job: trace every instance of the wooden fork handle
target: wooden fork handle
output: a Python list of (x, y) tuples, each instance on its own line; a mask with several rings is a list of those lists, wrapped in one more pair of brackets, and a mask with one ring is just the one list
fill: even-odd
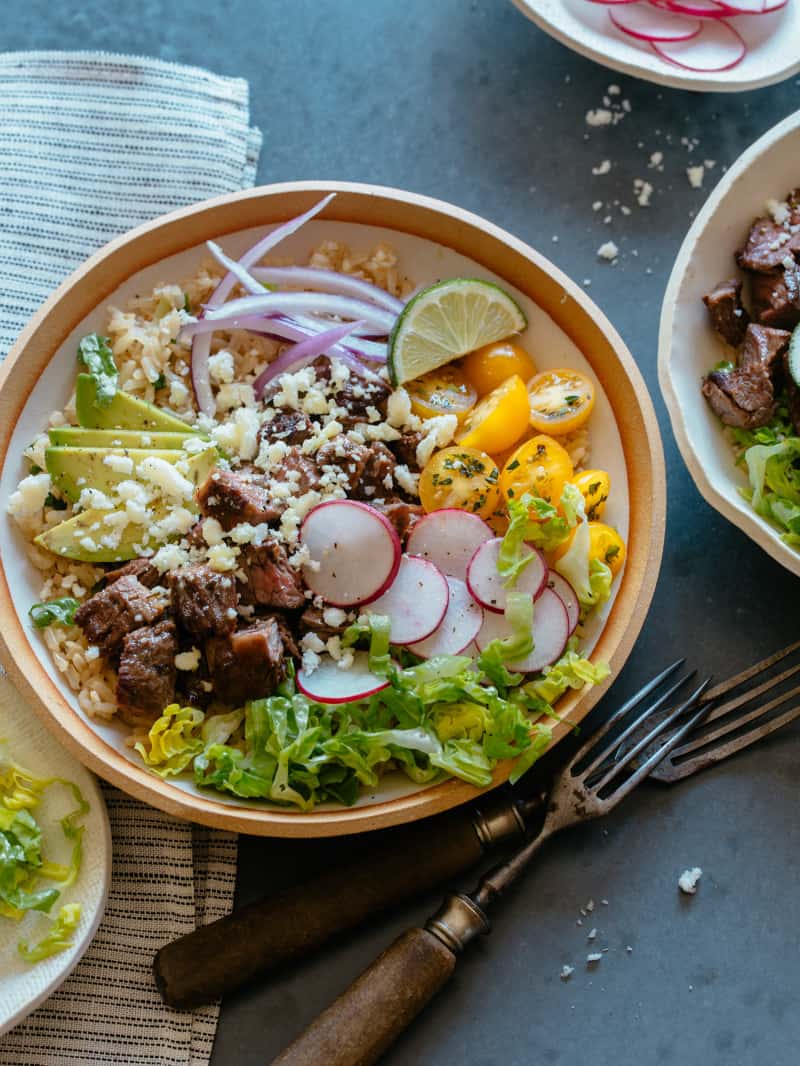
[(402, 1032), (435, 996), (452, 975), (457, 957), (437, 936), (423, 928), (412, 928), (403, 934), (380, 956), (288, 1047), (274, 1060), (272, 1066), (372, 1066)]

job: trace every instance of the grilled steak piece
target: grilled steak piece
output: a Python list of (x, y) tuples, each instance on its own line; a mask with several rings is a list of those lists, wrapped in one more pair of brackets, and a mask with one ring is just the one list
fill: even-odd
[(167, 705), (174, 701), (175, 691), (176, 669), (174, 660), (178, 649), (175, 624), (167, 619), (154, 626), (148, 626), (135, 630), (124, 638), (119, 664), (116, 697), (120, 706), (131, 711), (159, 716)]
[(283, 508), (270, 498), (269, 492), (261, 480), (256, 477), (224, 470), (214, 470), (197, 492), (197, 499), (202, 515), (217, 519), (226, 532), (241, 523), (247, 522), (255, 525), (274, 521), (281, 516)]
[(241, 603), (291, 610), (299, 608), (306, 604), (301, 576), (289, 563), (286, 551), (277, 541), (268, 540), (259, 546), (249, 546), (243, 549), (240, 559), (240, 569), (246, 576), (246, 582), (238, 584)]
[(742, 281), (732, 279), (721, 283), (702, 298), (710, 314), (713, 327), (720, 336), (730, 345), (737, 348), (742, 343), (749, 320), (749, 316), (743, 306), (741, 300)]
[(160, 573), (148, 558), (134, 559), (120, 567), (115, 568), (106, 572), (103, 579), (107, 586), (123, 577), (130, 576), (136, 577), (142, 585), (150, 589), (161, 582)]
[(398, 464), (409, 466), (409, 470), (415, 473), (419, 471), (416, 455), (416, 450), (423, 437), (421, 433), (414, 431), (407, 431), (397, 440), (390, 442), (388, 446), (394, 455)]
[(296, 660), (300, 660), (300, 651), (294, 633), (291, 628), (288, 619), (281, 614), (269, 616), (269, 619), (274, 620), (278, 628), (279, 633), (284, 646), (284, 656), (293, 658)]
[(369, 446), (369, 455), (359, 483), (356, 487), (353, 494), (358, 498), (369, 501), (375, 499), (385, 498), (388, 493), (392, 493), (394, 488), (393, 475), (396, 464), (392, 452), (383, 444), (378, 441)]
[(377, 378), (366, 379), (351, 371), (350, 377), (334, 395), (335, 403), (347, 413), (337, 415), (337, 419), (347, 430), (357, 424), (369, 422), (368, 408), (373, 407), (378, 411), (382, 419), (385, 418), (388, 400), (391, 390), (388, 384)]
[(304, 633), (310, 631), (316, 633), (323, 641), (333, 636), (340, 636), (348, 626), (347, 621), (335, 626), (326, 622), (323, 616), (323, 609), (309, 605), (299, 618), (300, 625)]
[(283, 442), (290, 445), (298, 445), (303, 443), (311, 433), (311, 424), (308, 416), (302, 413), (289, 411), (278, 411), (270, 421), (262, 425), (259, 436), (262, 441), (277, 442)]
[[(292, 446), (278, 466), (272, 471), (272, 477), (274, 481), (288, 484), (291, 488), (291, 495), (295, 497), (301, 496), (310, 490), (319, 488), (320, 475), (313, 458), (304, 454), (300, 446)], [(280, 500), (275, 500), (273, 505), (280, 514), (284, 511), (286, 505)]]
[(171, 572), (168, 576), (173, 611), (179, 624), (191, 635), (200, 640), (213, 636), (228, 634), (235, 629), (237, 621), (237, 595), (234, 576), (217, 572), (205, 565), (199, 564), (183, 567)]
[(421, 505), (408, 503), (398, 499), (391, 499), (377, 506), (378, 510), (382, 511), (391, 522), (397, 532), (402, 544), (406, 543), (407, 538), (417, 521), (424, 516), (425, 512)]
[(725, 424), (741, 428), (752, 429), (765, 425), (772, 418), (775, 408), (773, 385), (766, 367), (752, 367), (729, 370), (712, 371), (705, 380), (702, 387), (703, 394), (715, 412)]
[(165, 596), (153, 593), (134, 576), (128, 575), (120, 578), (92, 596), (79, 607), (75, 616), (76, 623), (81, 627), (90, 643), (99, 647), (107, 658), (114, 659), (119, 654), (125, 637), (133, 631), (156, 622), (166, 611), (168, 602)]
[(739, 356), (739, 367), (744, 371), (756, 368), (765, 367), (774, 384), (782, 369), (782, 356), (787, 349), (791, 334), (783, 330), (752, 324), (747, 327), (743, 344)]
[(775, 273), (753, 274), (751, 278), (751, 290), (754, 315), (757, 321), (764, 325), (790, 330), (800, 324), (800, 264), (795, 264)]
[(275, 618), (267, 618), (225, 637), (216, 637), (206, 642), (206, 653), (216, 694), (224, 702), (235, 706), (252, 699), (270, 696), (286, 675), (284, 660), (284, 647), (278, 623)]
[(334, 466), (345, 473), (347, 477), (347, 485), (343, 486), (348, 495), (352, 495), (359, 485), (371, 455), (371, 451), (368, 446), (351, 441), (345, 436), (340, 436), (323, 445), (316, 454), (317, 463), (321, 467)]
[(213, 687), (210, 681), (210, 677), (206, 665), (202, 661), (197, 671), (177, 671), (176, 685), (180, 701), (184, 705), (205, 709), (214, 697)]
[[(751, 228), (746, 245), (736, 256), (739, 267), (756, 272), (768, 272), (776, 270), (786, 258), (800, 251), (800, 229), (793, 233), (782, 225), (777, 223), (770, 217), (764, 217), (756, 220)], [(800, 206), (794, 202), (788, 224), (791, 228), (800, 224)]]

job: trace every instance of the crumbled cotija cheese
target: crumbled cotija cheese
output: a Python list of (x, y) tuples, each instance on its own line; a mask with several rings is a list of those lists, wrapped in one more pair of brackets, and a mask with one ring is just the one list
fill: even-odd
[(698, 883), (702, 875), (702, 869), (698, 867), (685, 870), (681, 875), (678, 881), (678, 885), (681, 891), (686, 894), (692, 895), (696, 894)]
[(612, 112), (606, 108), (599, 108), (595, 109), (591, 109), (586, 113), (585, 118), (586, 124), (592, 127), (597, 127), (608, 126), (613, 122), (614, 116)]
[(23, 521), (40, 513), (44, 506), (45, 500), (50, 490), (50, 476), (45, 472), (24, 477), (10, 497), (8, 505), (8, 512), (17, 519)]
[(606, 159), (595, 167), (592, 168), (592, 175), (599, 176), (609, 173), (611, 169), (611, 164), (610, 160)]
[(116, 473), (129, 474), (133, 473), (134, 466), (132, 458), (128, 456), (111, 454), (104, 457), (103, 463)]
[(704, 178), (705, 170), (702, 164), (697, 166), (691, 166), (686, 169), (687, 178), (692, 188), (698, 189), (702, 187)]
[(212, 381), (218, 384), (233, 383), (235, 374), (234, 359), (232, 353), (223, 349), (210, 356), (208, 360), (209, 375)]
[(207, 553), (208, 564), (216, 571), (221, 572), (235, 570), (237, 566), (237, 558), (241, 549), (233, 546), (223, 543), (210, 546)]
[(199, 666), (201, 658), (201, 654), (198, 648), (194, 647), (191, 650), (177, 654), (174, 659), (175, 666), (178, 670), (187, 671), (195, 671)]
[(608, 261), (614, 261), (618, 256), (619, 250), (616, 244), (612, 241), (607, 241), (597, 249), (597, 254), (598, 258)]
[[(193, 497), (194, 488), (191, 482), (180, 473), (175, 465), (157, 456), (148, 456), (138, 464), (137, 473), (140, 477), (154, 485), (168, 496), (187, 500)], [(132, 461), (128, 460), (131, 465), (131, 469), (124, 472), (131, 472), (133, 466)], [(110, 456), (103, 461), (108, 462)]]

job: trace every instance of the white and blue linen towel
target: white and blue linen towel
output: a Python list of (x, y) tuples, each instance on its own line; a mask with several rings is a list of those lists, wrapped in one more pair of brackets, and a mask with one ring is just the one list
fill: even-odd
[[(0, 360), (46, 296), (86, 257), (115, 236), (168, 210), (254, 184), (261, 133), (249, 125), (248, 83), (198, 69), (145, 58), (94, 53), (25, 52), (0, 55)], [(219, 1015), (217, 1006), (182, 1014), (162, 1005), (151, 972), (153, 954), (163, 943), (227, 913), (232, 906), (236, 867), (236, 838), (231, 834), (194, 827), (144, 805), (109, 787), (105, 790), (113, 838), (112, 884), (105, 916), (97, 936), (75, 971), (44, 1005), (0, 1041), (0, 1066), (85, 1066), (97, 1063), (135, 1066), (207, 1066)]]

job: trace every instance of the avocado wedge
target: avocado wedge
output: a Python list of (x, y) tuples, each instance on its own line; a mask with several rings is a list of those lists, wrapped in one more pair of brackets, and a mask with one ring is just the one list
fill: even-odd
[(120, 481), (136, 479), (136, 469), (139, 463), (148, 458), (159, 458), (173, 465), (183, 461), (187, 461), (188, 471), (183, 473), (196, 487), (206, 477), (218, 460), (218, 452), (212, 444), (207, 449), (190, 457), (184, 451), (177, 449), (139, 449), (51, 446), (45, 450), (45, 465), (54, 485), (69, 501), (76, 502), (84, 488), (93, 488), (106, 493), (113, 492), (114, 488)]
[(101, 407), (96, 404), (96, 384), (89, 374), (78, 374), (76, 386), (76, 411), (80, 427), (96, 429), (123, 429), (193, 433), (192, 427), (180, 419), (151, 404), (119, 390), (107, 406)]
[(152, 449), (182, 449), (186, 441), (196, 435), (189, 432), (181, 432), (99, 429), (91, 429), (82, 427), (68, 426), (49, 430), (50, 443), (55, 446), (94, 448)]
[[(110, 512), (102, 510), (88, 509), (53, 527), (35, 538), (36, 544), (62, 557), (92, 563), (124, 561), (141, 556), (143, 548), (156, 550), (161, 544), (155, 540), (150, 540), (147, 528), (141, 525), (131, 524), (124, 529), (118, 545), (114, 548), (105, 547), (100, 542), (104, 529), (103, 520)], [(164, 516), (167, 510), (163, 507), (155, 513), (156, 519)]]

